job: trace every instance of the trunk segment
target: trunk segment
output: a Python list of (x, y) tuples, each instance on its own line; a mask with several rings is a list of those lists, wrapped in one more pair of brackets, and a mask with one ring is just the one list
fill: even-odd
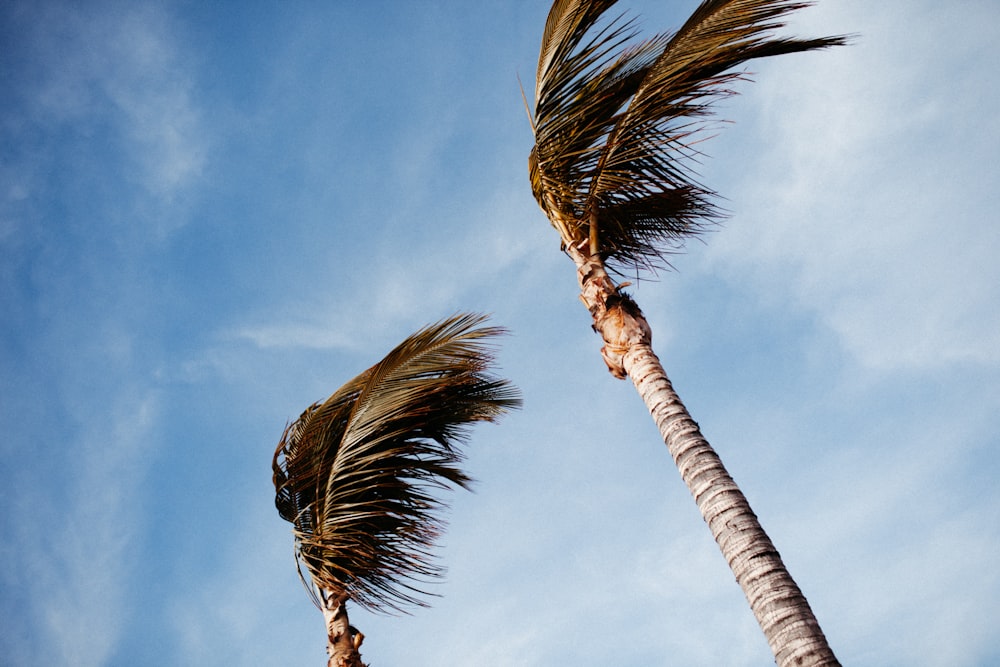
[(652, 416), (682, 477), (746, 597), (780, 667), (803, 666), (840, 666), (807, 601), (785, 567), (778, 552), (763, 529), (745, 497), (724, 467), (718, 455), (704, 437), (673, 388), (651, 345), (651, 330), (637, 305), (609, 277), (600, 259), (571, 246), (566, 250), (577, 266), (582, 300), (593, 316), (594, 328), (604, 339), (605, 344), (601, 351), (611, 373), (619, 378), (630, 377)]
[(363, 634), (350, 625), (346, 609), (346, 596), (335, 594), (329, 591), (321, 591), (322, 609), (327, 628), (328, 639), (327, 652), (329, 657), (327, 667), (367, 667), (361, 660), (359, 648), (364, 638)]

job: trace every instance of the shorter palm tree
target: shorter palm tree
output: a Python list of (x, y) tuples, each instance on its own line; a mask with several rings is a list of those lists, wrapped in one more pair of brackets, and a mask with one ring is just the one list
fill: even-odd
[(466, 488), (471, 480), (460, 467), (470, 424), (482, 421), (496, 422), (502, 415), (521, 404), (518, 390), (507, 381), (488, 374), (493, 360), (490, 339), (505, 332), (502, 328), (484, 326), (485, 316), (460, 314), (425, 328), (407, 338), (378, 363), (345, 384), (328, 399), (311, 406), (286, 428), (272, 462), (277, 508), (281, 517), (294, 525), (295, 553), (299, 574), (327, 623), (329, 667), (363, 667), (358, 649), (364, 636), (349, 624), (346, 603), (349, 599), (372, 611), (401, 611), (409, 605), (424, 606), (421, 584), (442, 575), (442, 569), (434, 560), (431, 547), (444, 526), (439, 511), (445, 506), (436, 493), (450, 485)]

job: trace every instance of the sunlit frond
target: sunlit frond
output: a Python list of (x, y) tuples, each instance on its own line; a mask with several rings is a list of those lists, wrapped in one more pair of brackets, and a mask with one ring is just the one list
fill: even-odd
[(714, 100), (731, 92), (731, 82), (742, 75), (733, 68), (751, 59), (845, 44), (843, 36), (801, 40), (774, 36), (785, 15), (810, 4), (788, 0), (706, 0), (677, 32), (639, 41), (632, 22), (619, 16), (601, 24), (603, 14), (616, 3), (607, 1), (557, 0), (551, 9), (543, 37), (537, 77), (534, 119), (535, 143), (528, 162), (534, 195), (566, 244), (590, 243), (590, 249), (618, 270), (656, 267), (687, 238), (720, 218), (713, 192), (696, 181), (691, 161), (699, 155), (696, 146)]
[(488, 374), (492, 359), (490, 339), (504, 332), (502, 328), (485, 326), (483, 316), (458, 315), (414, 333), (379, 362), (344, 385), (325, 401), (312, 405), (285, 430), (272, 462), (279, 515), (294, 524), (297, 555), (316, 587), (344, 595), (372, 610), (399, 611), (406, 605), (421, 604), (419, 584), (441, 574), (431, 552), (434, 542), (442, 528), (440, 491), (450, 485), (466, 487), (470, 480), (460, 467), (470, 424), (481, 421), (494, 421), (520, 404), (519, 393), (509, 382)]

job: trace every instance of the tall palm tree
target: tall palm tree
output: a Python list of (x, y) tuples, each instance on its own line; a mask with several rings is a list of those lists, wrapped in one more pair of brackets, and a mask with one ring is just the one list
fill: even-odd
[(470, 480), (460, 467), (470, 424), (481, 421), (493, 422), (520, 404), (519, 392), (508, 382), (488, 374), (492, 361), (490, 339), (504, 332), (502, 328), (483, 326), (484, 316), (464, 314), (452, 317), (418, 331), (390, 352), (384, 359), (345, 384), (326, 400), (312, 405), (284, 431), (272, 462), (277, 508), (282, 518), (294, 524), (295, 554), (300, 576), (325, 618), (328, 635), (328, 667), (363, 667), (358, 649), (364, 636), (350, 625), (346, 609), (348, 599), (373, 611), (399, 611), (410, 605), (422, 605), (420, 584), (440, 576), (443, 570), (433, 560), (432, 547), (443, 526), (439, 513), (444, 504), (435, 493), (450, 485), (466, 488)]
[(667, 255), (720, 218), (714, 192), (697, 182), (691, 168), (713, 101), (731, 93), (731, 85), (743, 76), (732, 68), (752, 59), (845, 44), (845, 37), (797, 39), (775, 37), (786, 15), (810, 3), (787, 0), (705, 0), (678, 31), (638, 41), (634, 22), (623, 17), (601, 19), (616, 0), (555, 0), (545, 26), (537, 71), (533, 125), (535, 141), (528, 163), (534, 196), (561, 237), (563, 249), (575, 263), (583, 301), (593, 316), (593, 328), (603, 336), (602, 356), (614, 377), (630, 377), (653, 417), (682, 476), (746, 596), (779, 665), (838, 665), (808, 604), (749, 505), (673, 389), (651, 345), (651, 329), (638, 306), (611, 277), (664, 266)]

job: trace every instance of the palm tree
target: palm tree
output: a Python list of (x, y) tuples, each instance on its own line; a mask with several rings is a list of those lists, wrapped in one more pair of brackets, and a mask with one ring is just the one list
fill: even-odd
[(488, 374), (492, 359), (489, 339), (505, 332), (502, 328), (483, 326), (484, 316), (464, 314), (452, 317), (418, 331), (390, 352), (384, 359), (345, 384), (328, 399), (310, 406), (283, 434), (272, 463), (277, 508), (282, 518), (294, 524), (295, 553), (300, 575), (315, 603), (324, 613), (328, 636), (328, 667), (362, 667), (358, 649), (364, 636), (350, 625), (346, 609), (348, 599), (372, 611), (400, 611), (410, 605), (422, 605), (420, 584), (443, 574), (433, 559), (432, 546), (444, 526), (438, 512), (444, 505), (435, 492), (451, 485), (466, 488), (471, 480), (460, 467), (470, 424), (481, 421), (494, 422), (521, 403), (518, 392), (511, 384)]
[(528, 163), (534, 196), (561, 238), (563, 249), (575, 263), (583, 301), (593, 316), (593, 328), (603, 336), (602, 356), (614, 377), (630, 377), (653, 417), (682, 476), (746, 596), (779, 665), (838, 665), (808, 604), (744, 497), (676, 394), (651, 346), (651, 329), (638, 306), (611, 277), (652, 270), (665, 265), (667, 256), (723, 216), (714, 203), (716, 194), (696, 181), (691, 165), (700, 155), (695, 145), (705, 127), (713, 101), (732, 92), (730, 86), (743, 75), (732, 69), (747, 60), (844, 44), (845, 37), (794, 39), (773, 36), (786, 15), (810, 3), (787, 0), (705, 0), (678, 31), (639, 41), (633, 19), (600, 20), (616, 0), (555, 0), (545, 26), (537, 71), (533, 127), (535, 142)]

